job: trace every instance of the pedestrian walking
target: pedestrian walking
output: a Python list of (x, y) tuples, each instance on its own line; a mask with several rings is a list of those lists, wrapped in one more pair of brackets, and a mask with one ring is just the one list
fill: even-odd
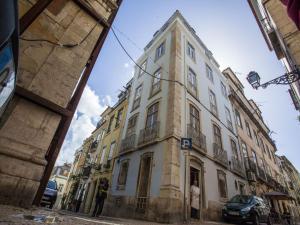
[(109, 186), (108, 181), (106, 178), (102, 178), (101, 180), (100, 178), (100, 182), (96, 196), (96, 204), (93, 213), (92, 217), (98, 217), (96, 216), (101, 215), (103, 208), (105, 200), (107, 197), (107, 191)]

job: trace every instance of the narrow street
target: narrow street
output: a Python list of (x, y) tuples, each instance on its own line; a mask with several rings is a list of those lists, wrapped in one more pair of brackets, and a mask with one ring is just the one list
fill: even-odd
[[(139, 225), (155, 225), (160, 223), (149, 222), (145, 221), (137, 220), (133, 220), (120, 218), (104, 217), (95, 218), (84, 216), (86, 215), (72, 213), (64, 211), (57, 211), (51, 210), (44, 208), (35, 208), (27, 209), (11, 206), (4, 205), (0, 205), (0, 225), (10, 225), (14, 224), (23, 225), (35, 225), (40, 223), (47, 224), (72, 225), (92, 225), (96, 224), (111, 225)], [(214, 224), (221, 225), (224, 223), (210, 222), (201, 223), (197, 222), (189, 222), (191, 223), (186, 224), (204, 225)], [(180, 222), (176, 224), (181, 224)]]

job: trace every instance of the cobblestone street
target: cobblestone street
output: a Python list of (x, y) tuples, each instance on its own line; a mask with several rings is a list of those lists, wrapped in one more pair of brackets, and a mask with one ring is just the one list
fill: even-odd
[[(92, 225), (96, 224), (111, 225), (139, 225), (137, 224), (146, 225), (155, 225), (160, 223), (149, 222), (137, 220), (133, 220), (117, 218), (106, 217), (94, 218), (89, 217), (79, 214), (56, 211), (43, 208), (39, 208), (25, 209), (17, 207), (12, 206), (0, 205), (0, 225), (29, 225), (48, 224), (71, 225)], [(201, 223), (197, 222), (186, 223), (189, 224), (202, 225), (206, 225), (213, 224), (222, 225), (222, 223), (210, 222)]]

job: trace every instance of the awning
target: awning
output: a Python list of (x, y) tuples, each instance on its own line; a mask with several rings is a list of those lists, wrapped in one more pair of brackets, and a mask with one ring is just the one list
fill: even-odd
[(272, 199), (281, 200), (293, 200), (293, 197), (292, 197), (287, 194), (280, 192), (272, 191), (274, 192), (269, 192), (264, 194), (264, 196), (268, 197)]

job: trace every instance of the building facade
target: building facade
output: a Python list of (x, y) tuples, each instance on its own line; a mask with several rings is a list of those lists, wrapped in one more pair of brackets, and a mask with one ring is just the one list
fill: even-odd
[[(299, 4), (297, 1), (288, 3), (290, 1), (272, 0), (247, 0), (250, 6), (265, 40), (270, 50), (274, 50), (277, 57), (279, 59), (283, 62), (287, 72), (290, 72), (298, 70), (299, 75), (300, 63), (300, 39)], [(296, 110), (300, 111), (300, 81), (298, 80), (290, 85), (289, 91)]]
[[(137, 62), (142, 68), (135, 68), (135, 72), (129, 99), (127, 115), (123, 132), (118, 159), (114, 166), (111, 189), (108, 200), (105, 204), (104, 214), (112, 216), (131, 217), (164, 222), (173, 222), (191, 219), (191, 212), (190, 189), (192, 184), (196, 184), (200, 188), (199, 209), (196, 216), (198, 219), (219, 220), (221, 215), (221, 209), (227, 200), (238, 193), (248, 193), (248, 189), (236, 131), (233, 121), (233, 111), (228, 96), (229, 88), (225, 78), (212, 54), (196, 34), (196, 33), (177, 10), (172, 16), (154, 35), (152, 39), (146, 47), (144, 53)], [(183, 137), (192, 138), (192, 149), (188, 151), (181, 150), (180, 141)]]
[(292, 163), (284, 156), (277, 156), (278, 162), (280, 166), (280, 168), (285, 180), (289, 195), (292, 199), (288, 202), (282, 202), (281, 207), (282, 212), (285, 210), (289, 210), (296, 220), (296, 221), (300, 221), (300, 175), (299, 173)]
[(91, 173), (87, 182), (87, 193), (84, 197), (83, 208), (82, 212), (92, 215), (95, 206), (96, 200), (96, 194), (100, 183), (100, 179), (105, 178), (109, 181), (109, 189), (110, 191), (111, 183), (112, 171), (115, 163), (116, 163), (115, 159), (118, 154), (118, 150), (120, 147), (120, 135), (123, 129), (127, 111), (129, 92), (130, 94), (131, 83), (129, 82), (126, 86), (126, 91), (122, 91), (119, 95), (118, 102), (112, 107), (107, 110), (101, 115), (101, 119), (96, 129), (92, 134), (99, 132), (99, 130), (102, 130), (102, 137), (99, 142), (99, 146), (96, 152), (96, 157), (93, 163), (94, 167), (91, 171)]
[[(223, 71), (224, 76), (227, 78), (230, 90), (229, 91), (229, 97), (231, 101), (235, 116), (235, 121), (239, 138), (240, 147), (242, 154), (250, 189), (250, 193), (269, 199), (269, 203), (273, 209), (280, 214), (284, 213), (282, 205), (290, 204), (289, 200), (291, 197), (289, 190), (280, 161), (278, 161), (278, 156), (275, 154), (277, 150), (275, 143), (270, 136), (270, 131), (264, 122), (261, 112), (253, 100), (248, 100), (244, 94), (243, 86), (233, 71), (229, 67)], [(275, 195), (281, 195), (280, 197)]]
[(65, 193), (67, 196), (67, 209), (88, 214), (92, 214), (95, 206), (96, 193), (100, 182), (100, 179), (106, 177), (109, 181), (109, 186), (111, 183), (112, 169), (115, 163), (115, 158), (118, 153), (120, 142), (120, 135), (123, 128), (126, 117), (129, 93), (130, 93), (131, 82), (128, 82), (126, 86), (126, 90), (121, 92), (118, 97), (118, 102), (112, 107), (107, 107), (105, 111), (100, 115), (101, 119), (98, 123), (96, 129), (92, 132), (91, 136), (86, 139), (80, 149), (75, 154), (75, 158), (73, 164), (74, 167), (68, 180), (69, 186)]

